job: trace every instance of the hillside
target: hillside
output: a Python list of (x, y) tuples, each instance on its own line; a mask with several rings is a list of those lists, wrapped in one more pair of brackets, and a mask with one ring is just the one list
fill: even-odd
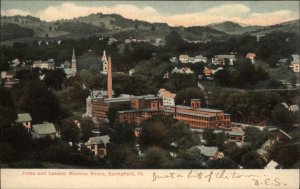
[(294, 21), (290, 21), (279, 24), (267, 26), (244, 26), (241, 24), (230, 22), (225, 22), (213, 24), (208, 25), (209, 28), (219, 31), (224, 32), (231, 35), (238, 35), (245, 34), (256, 35), (260, 35), (273, 32), (290, 32), (295, 33), (299, 32), (299, 20), (292, 20)]
[[(8, 16), (1, 17), (1, 24), (8, 23), (17, 25), (21, 27), (33, 30), (33, 34), (30, 36), (26, 35), (22, 36), (22, 35), (7, 38), (3, 38), (3, 44), (11, 44), (18, 41), (27, 42), (36, 40), (40, 40), (44, 38), (60, 39), (71, 38), (81, 38), (88, 37), (92, 35), (110, 36), (112, 35), (117, 37), (122, 40), (129, 37), (133, 37), (139, 39), (148, 39), (163, 38), (171, 32), (174, 29), (184, 38), (191, 40), (200, 40), (209, 39), (226, 35), (225, 33), (206, 27), (192, 27), (186, 28), (182, 27), (174, 28), (165, 23), (153, 23), (137, 20), (128, 19), (116, 14), (106, 14), (99, 13), (95, 14), (92, 14), (88, 16), (71, 19), (65, 19), (52, 22), (47, 22), (31, 16), (18, 16), (6, 17)], [(4, 31), (6, 25), (4, 25)]]
[(299, 33), (299, 29), (300, 25), (299, 24), (300, 20), (298, 19), (296, 20), (290, 21), (279, 24), (269, 26), (261, 27), (256, 30), (249, 32), (252, 35), (260, 35), (269, 33), (274, 32), (284, 32)]
[(229, 34), (234, 32), (242, 28), (242, 26), (237, 23), (232, 22), (228, 21), (225, 22), (212, 24), (208, 26), (210, 28), (215, 30), (224, 32)]
[[(139, 39), (146, 39), (150, 40), (158, 38), (165, 38), (172, 30), (176, 30), (180, 34), (182, 38), (189, 40), (206, 40), (219, 39), (231, 35), (238, 35), (245, 34), (256, 35), (268, 33), (275, 31), (292, 32), (299, 32), (299, 20), (292, 21), (272, 26), (242, 26), (241, 24), (230, 22), (217, 23), (206, 26), (180, 27), (172, 27), (165, 23), (152, 23), (139, 20), (134, 20), (125, 18), (117, 14), (106, 14), (98, 13), (87, 16), (70, 19), (65, 19), (52, 22), (43, 21), (38, 18), (30, 16), (1, 16), (2, 44), (12, 45), (15, 42), (30, 42), (39, 40), (43, 40), (48, 38), (53, 39), (64, 39), (69, 38), (76, 39), (85, 38), (94, 35), (102, 36), (106, 37), (111, 36), (115, 36), (122, 40), (129, 37), (133, 37)], [(13, 30), (17, 30), (14, 33)]]

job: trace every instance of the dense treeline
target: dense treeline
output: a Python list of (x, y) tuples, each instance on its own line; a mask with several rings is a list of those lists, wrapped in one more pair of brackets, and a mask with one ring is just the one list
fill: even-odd
[(1, 40), (6, 40), (18, 38), (27, 37), (31, 37), (35, 34), (34, 33), (33, 29), (23, 27), (16, 24), (10, 23), (1, 23)]
[(230, 113), (233, 121), (254, 124), (258, 124), (262, 123), (266, 121), (266, 124), (271, 125), (278, 126), (287, 131), (292, 130), (292, 126), (297, 120), (297, 115), (290, 111), (281, 104), (283, 102), (291, 103), (288, 99), (292, 99), (293, 95), (288, 93), (280, 95), (279, 93), (275, 92), (250, 92), (234, 90), (224, 89), (210, 95), (210, 103), (211, 107), (224, 110), (225, 112)]

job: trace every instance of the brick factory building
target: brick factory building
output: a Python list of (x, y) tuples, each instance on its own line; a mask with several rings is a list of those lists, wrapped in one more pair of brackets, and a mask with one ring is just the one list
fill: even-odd
[(116, 121), (123, 123), (127, 122), (131, 124), (140, 125), (144, 121), (149, 118), (155, 115), (166, 116), (172, 116), (173, 118), (183, 122), (190, 126), (192, 128), (201, 128), (224, 129), (230, 129), (231, 123), (230, 114), (225, 114), (222, 110), (218, 110), (205, 108), (201, 108), (201, 104), (200, 99), (191, 99), (191, 106), (184, 106), (180, 105), (170, 106), (162, 106), (162, 98), (151, 95), (136, 96), (130, 95), (122, 94), (118, 97), (112, 97), (113, 92), (112, 89), (112, 80), (111, 59), (112, 58), (108, 57), (108, 69), (107, 78), (108, 85), (107, 97), (100, 95), (96, 97), (91, 97), (91, 96), (87, 98), (87, 116), (98, 118), (100, 120), (104, 120), (108, 121), (108, 116), (109, 110), (113, 109), (117, 111), (116, 117)]

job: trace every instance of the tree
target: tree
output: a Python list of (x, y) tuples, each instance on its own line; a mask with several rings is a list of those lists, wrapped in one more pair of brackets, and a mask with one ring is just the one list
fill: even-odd
[(165, 37), (167, 47), (168, 46), (172, 48), (180, 47), (181, 46), (185, 44), (186, 43), (181, 37), (174, 29), (173, 31), (172, 31), (167, 35)]
[(189, 87), (193, 87), (197, 86), (197, 76), (194, 74), (185, 74), (173, 73), (170, 78), (169, 80), (171, 84), (173, 89), (177, 92), (177, 91), (182, 90), (185, 88)]
[(242, 161), (241, 163), (243, 167), (243, 168), (248, 169), (260, 169), (264, 168), (265, 164), (265, 162), (261, 157), (256, 151), (251, 151), (247, 153), (242, 157)]
[(61, 138), (65, 141), (67, 142), (78, 143), (80, 139), (80, 130), (75, 123), (71, 120), (65, 120), (62, 125), (61, 132)]
[(137, 153), (133, 147), (125, 143), (121, 144), (109, 144), (107, 155), (107, 159), (112, 168), (140, 168), (140, 162), (138, 158), (137, 157)]
[(220, 86), (229, 87), (231, 86), (233, 81), (232, 77), (232, 73), (231, 73), (228, 68), (227, 70), (226, 68), (224, 69), (219, 71), (215, 73), (215, 79), (216, 81)]
[(81, 133), (81, 140), (83, 141), (87, 141), (91, 136), (92, 138), (92, 130), (95, 126), (93, 121), (91, 119), (85, 118), (80, 121)]
[(247, 127), (245, 130), (245, 139), (243, 139), (247, 142), (251, 142), (252, 146), (256, 149), (260, 148), (262, 144), (266, 142), (268, 139), (268, 135), (269, 135), (267, 130), (265, 130), (261, 131), (261, 130), (255, 127)]
[(172, 118), (171, 117), (167, 117), (153, 116), (153, 117), (145, 121), (141, 124), (142, 132), (139, 141), (141, 149), (144, 150), (152, 146), (171, 151), (176, 152), (187, 149), (199, 143), (199, 138), (193, 133), (189, 129), (185, 124), (180, 123)]
[(174, 166), (174, 162), (172, 161), (170, 156), (167, 151), (157, 147), (150, 147), (145, 151), (143, 161), (143, 167), (146, 168), (150, 169), (154, 169), (161, 168), (159, 169), (167, 168), (171, 168)]
[(61, 108), (59, 103), (54, 94), (44, 86), (44, 84), (38, 81), (36, 82), (32, 82), (31, 85), (26, 88), (23, 89), (23, 93), (18, 102), (19, 107), (21, 111), (30, 113), (32, 117), (34, 123), (41, 123), (44, 121), (59, 123), (66, 115), (62, 108)]
[(127, 124), (114, 124), (112, 128), (113, 130), (110, 135), (111, 139), (111, 143), (116, 144), (125, 144), (132, 145), (132, 147), (135, 143), (135, 138), (136, 140), (134, 133), (134, 126)]
[(63, 80), (66, 78), (66, 75), (62, 69), (56, 69), (54, 70), (47, 70), (44, 81), (45, 81), (46, 85), (52, 88), (57, 89), (61, 89), (62, 87)]
[(299, 143), (296, 143), (292, 142), (294, 143), (283, 144), (278, 146), (276, 152), (277, 152), (274, 158), (275, 162), (276, 161), (285, 168), (289, 168), (298, 161), (299, 161), (300, 147)]
[(205, 106), (206, 104), (205, 96), (204, 95), (201, 89), (196, 87), (187, 87), (189, 88), (185, 88), (177, 92), (177, 93), (175, 98), (176, 104), (183, 104), (189, 106), (190, 106), (190, 100), (193, 99), (200, 99), (201, 101), (201, 106)]
[(16, 110), (11, 94), (6, 90), (0, 87), (0, 130), (2, 127), (9, 126), (17, 119), (17, 114)]
[(211, 160), (210, 160), (205, 164), (207, 164), (207, 168), (210, 169), (238, 169), (239, 167), (239, 165), (235, 162), (229, 158), (225, 157), (226, 158), (222, 158)]
[(280, 104), (279, 104), (275, 106), (271, 113), (272, 118), (271, 122), (275, 125), (280, 127), (284, 130), (286, 131), (290, 131), (292, 127), (291, 127), (293, 123), (292, 115), (290, 113), (287, 108)]

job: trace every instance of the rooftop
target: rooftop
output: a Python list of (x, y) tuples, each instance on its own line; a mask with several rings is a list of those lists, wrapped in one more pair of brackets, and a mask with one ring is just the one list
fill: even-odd
[(32, 121), (31, 115), (28, 113), (21, 113), (17, 115), (18, 117), (16, 121), (14, 122), (19, 123), (30, 121)]
[(197, 146), (197, 148), (202, 152), (200, 153), (208, 157), (212, 157), (215, 156), (216, 152), (218, 151), (218, 147), (210, 147), (202, 145), (203, 146)]
[(39, 134), (51, 134), (56, 133), (56, 131), (55, 127), (53, 123), (49, 123), (47, 122), (48, 123), (38, 124), (32, 125), (34, 131)]
[(90, 137), (88, 141), (88, 142), (85, 143), (85, 145), (89, 145), (102, 144), (107, 145), (105, 144), (109, 143), (110, 139), (109, 135), (102, 135), (104, 136)]
[(186, 115), (191, 115), (201, 117), (205, 117), (209, 118), (212, 117), (216, 117), (213, 115), (208, 115), (197, 113), (193, 113), (178, 111), (175, 112)]

